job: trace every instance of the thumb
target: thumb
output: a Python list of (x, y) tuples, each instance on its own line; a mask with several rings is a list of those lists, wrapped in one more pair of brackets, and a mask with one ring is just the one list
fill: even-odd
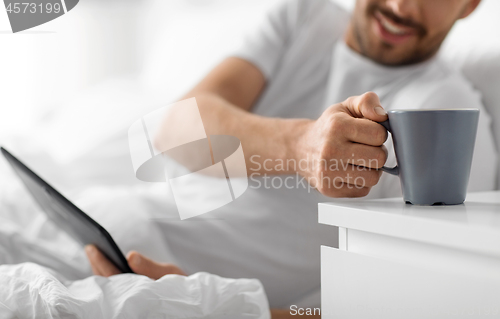
[(388, 119), (386, 112), (381, 105), (379, 98), (374, 92), (368, 92), (362, 95), (351, 97), (342, 103), (341, 103), (346, 109), (351, 116), (358, 118), (366, 118), (378, 122), (382, 122)]
[(130, 251), (127, 256), (127, 260), (130, 266), (135, 273), (146, 276), (152, 279), (156, 280), (164, 276), (169, 274), (186, 275), (181, 269), (174, 265), (169, 263), (159, 263), (152, 260), (142, 255), (135, 251)]

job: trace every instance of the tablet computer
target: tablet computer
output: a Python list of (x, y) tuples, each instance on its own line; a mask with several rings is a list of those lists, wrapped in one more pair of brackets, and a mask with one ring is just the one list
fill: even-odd
[(83, 245), (91, 244), (96, 246), (122, 273), (131, 273), (133, 272), (129, 266), (126, 259), (108, 232), (100, 225), (71, 202), (5, 149), (1, 147), (1, 151), (9, 163), (13, 168), (35, 200), (50, 219), (53, 222), (72, 237)]

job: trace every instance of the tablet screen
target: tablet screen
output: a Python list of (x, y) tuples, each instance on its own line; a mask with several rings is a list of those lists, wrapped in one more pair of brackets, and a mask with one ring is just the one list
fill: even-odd
[(121, 271), (125, 273), (130, 273), (132, 272), (125, 258), (114, 241), (106, 230), (52, 187), (11, 154), (3, 148), (0, 148), (3, 154), (11, 165), (37, 203), (47, 215), (51, 221), (77, 241), (83, 245), (93, 244)]

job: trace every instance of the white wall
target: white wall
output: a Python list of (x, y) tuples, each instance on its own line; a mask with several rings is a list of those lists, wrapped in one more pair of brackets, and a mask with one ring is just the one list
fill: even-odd
[[(0, 56), (0, 144), (5, 143), (13, 148), (20, 148), (19, 139), (12, 141), (13, 136), (23, 136), (49, 144), (59, 149), (65, 145), (78, 143), (82, 144), (98, 128), (104, 128), (105, 122), (124, 121), (132, 122), (135, 115), (148, 105), (168, 103), (180, 95), (192, 85), (227, 52), (234, 47), (244, 31), (256, 25), (265, 12), (279, 0), (158, 0), (110, 1), (82, 0), (77, 7), (64, 16), (41, 26), (16, 34), (11, 33), (6, 11), (0, 10)], [(93, 132), (81, 133), (94, 120)], [(50, 123), (50, 128), (45, 127), (39, 124)]]

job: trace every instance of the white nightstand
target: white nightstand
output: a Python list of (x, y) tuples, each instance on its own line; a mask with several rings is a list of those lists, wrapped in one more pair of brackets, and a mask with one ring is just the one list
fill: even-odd
[(339, 249), (321, 246), (322, 318), (390, 319), (431, 318), (500, 318), (500, 192), (469, 193), (465, 204), (452, 206), (417, 206), (405, 204), (401, 198), (374, 200), (337, 200), (331, 203), (319, 204), (319, 223), (339, 227)]

